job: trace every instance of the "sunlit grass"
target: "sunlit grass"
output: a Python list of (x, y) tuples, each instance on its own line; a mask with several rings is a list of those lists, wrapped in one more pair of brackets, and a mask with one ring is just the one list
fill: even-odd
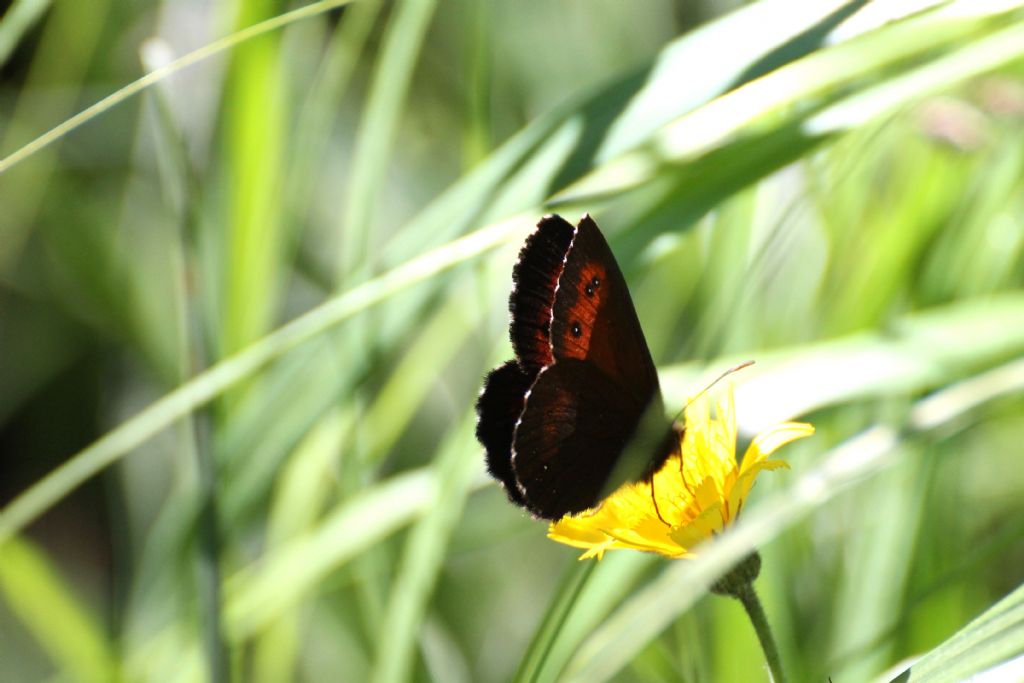
[[(316, 3), (274, 16), (271, 4), (234, 18), (185, 4), (158, 16), (104, 3), (83, 19), (58, 2), (31, 27), (32, 2), (0, 19), (0, 36), (18, 44), (0, 82), (0, 370), (5, 504), (0, 525), (1, 661), (14, 680), (211, 680), (226, 671), (236, 680), (758, 680), (766, 675), (752, 635), (732, 606), (702, 599), (710, 582), (756, 547), (766, 559), (760, 588), (792, 680), (867, 680), (931, 650), (909, 680), (953, 680), (1024, 653), (1019, 627), (1024, 477), (1019, 473), (1024, 341), (1024, 2), (914, 3), (915, 15), (891, 2), (754, 3), (716, 21), (672, 3), (474, 3), (470, 9), (443, 3)], [(596, 214), (622, 264), (662, 376), (667, 405), (678, 408), (705, 377), (748, 357), (758, 364), (736, 378), (739, 427), (747, 436), (781, 419), (812, 420), (818, 433), (787, 456), (794, 469), (760, 483), (736, 528), (690, 562), (625, 555), (582, 566), (485, 480), (471, 410), (483, 373), (507, 353), (507, 294), (515, 252), (538, 216), (549, 211)], [(183, 56), (141, 77), (133, 57), (150, 33)], [(204, 41), (187, 33), (191, 20), (214, 27)], [(79, 489), (104, 472), (102, 489)]]

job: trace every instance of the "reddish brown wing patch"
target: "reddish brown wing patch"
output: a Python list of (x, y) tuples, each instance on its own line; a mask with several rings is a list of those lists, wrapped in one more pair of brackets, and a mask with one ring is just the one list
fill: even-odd
[(556, 301), (570, 312), (566, 321), (558, 320), (552, 328), (557, 331), (557, 336), (553, 335), (553, 343), (556, 359), (568, 358), (585, 359), (589, 354), (594, 327), (607, 290), (606, 275), (605, 269), (599, 262), (583, 262), (578, 269), (574, 268), (572, 273), (564, 270), (556, 294)]

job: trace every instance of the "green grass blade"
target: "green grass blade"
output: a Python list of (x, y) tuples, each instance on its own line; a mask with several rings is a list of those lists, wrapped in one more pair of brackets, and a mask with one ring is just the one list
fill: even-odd
[(377, 66), (357, 137), (351, 174), (342, 216), (343, 235), (340, 272), (345, 275), (367, 263), (369, 241), (378, 231), (374, 229), (374, 208), (380, 199), (380, 186), (385, 176), (398, 125), (420, 49), (436, 5), (435, 0), (395, 4), (384, 38), (380, 60)]
[(519, 229), (522, 219), (516, 218), (505, 223), (489, 226), (425, 254), (326, 302), (203, 372), (157, 401), (71, 458), (9, 503), (0, 514), (0, 545), (85, 481), (155, 434), (251, 375), (267, 363), (371, 306), (414, 284), (467, 260), (504, 242)]
[[(292, 538), (300, 536), (313, 528), (333, 486), (329, 476), (330, 466), (353, 426), (340, 412), (336, 411), (329, 414), (317, 424), (295, 450), (279, 480), (271, 509), (267, 533), (267, 555), (273, 555)], [(295, 668), (300, 656), (303, 625), (303, 603), (298, 603), (290, 610), (284, 611), (255, 641), (253, 649), (252, 680), (268, 683), (287, 679)]]
[[(848, 130), (869, 120), (889, 114), (907, 103), (942, 90), (947, 90), (958, 83), (975, 76), (991, 71), (1020, 59), (1024, 53), (1024, 24), (1019, 23), (973, 42), (903, 76), (889, 79), (882, 84), (850, 98), (811, 117), (805, 124), (805, 130), (812, 136), (825, 135)], [(1008, 21), (1020, 22), (1021, 16), (1006, 17)]]
[[(223, 232), (222, 265), (217, 275), (222, 285), (223, 298), (213, 328), (221, 355), (229, 355), (262, 336), (276, 317), (280, 297), (279, 289), (284, 279), (285, 246), (290, 242), (281, 213), (280, 189), (284, 186), (282, 163), (285, 156), (285, 123), (289, 115), (286, 104), (289, 98), (285, 75), (282, 71), (279, 35), (264, 34), (239, 46), (232, 56), (227, 86), (229, 94), (223, 126), (227, 134), (226, 146), (227, 226)], [(269, 12), (273, 2), (249, 2), (241, 6), (239, 23), (255, 23)]]
[(318, 15), (353, 1), (351, 0), (322, 0), (260, 22), (193, 51), (141, 77), (69, 118), (46, 133), (32, 140), (0, 160), (0, 174), (70, 133), (97, 116), (177, 72), (252, 39), (309, 17)]
[(50, 6), (52, 0), (14, 0), (0, 19), (0, 65), (5, 64), (25, 33), (29, 31), (40, 19)]
[(950, 683), (966, 680), (1024, 652), (1024, 586), (1020, 586), (950, 638), (917, 661), (904, 673), (893, 679), (893, 683)]
[(535, 683), (561, 681), (564, 669), (579, 647), (625, 597), (631, 593), (656, 561), (655, 557), (636, 553), (609, 556), (599, 562), (576, 560), (577, 550), (565, 551), (573, 557), (573, 569), (568, 571), (522, 659), (516, 674), (516, 683), (528, 681)]
[(378, 462), (391, 449), (438, 381), (438, 368), (447, 367), (451, 361), (463, 348), (466, 338), (475, 330), (484, 311), (483, 307), (475, 305), (479, 300), (467, 304), (462, 294), (476, 284), (475, 278), (463, 277), (456, 281), (451, 288), (446, 301), (437, 305), (434, 312), (414, 337), (407, 342), (407, 349), (395, 363), (388, 379), (367, 411), (363, 424), (370, 441), (366, 456), (369, 462)]
[[(747, 82), (802, 56), (819, 50), (830, 31), (862, 6), (881, 4), (846, 0), (829, 0), (796, 6), (783, 0), (770, 0), (752, 3), (685, 35), (663, 50), (651, 68), (642, 88), (632, 97), (624, 110), (611, 126), (597, 156), (601, 161), (608, 161), (643, 144), (648, 136), (680, 116)], [(735, 35), (745, 35), (744, 50), (730, 50), (730, 42)], [(706, 61), (709, 55), (715, 55), (705, 68), (693, 69), (693, 63)]]
[(118, 664), (113, 648), (107, 640), (100, 622), (92, 616), (71, 591), (44, 553), (23, 538), (9, 539), (0, 552), (0, 584), (7, 603), (31, 632), (36, 640), (48, 653), (56, 666), (76, 680), (99, 683), (107, 683), (118, 679)]
[[(934, 308), (907, 315), (887, 333), (874, 332), (854, 334), (823, 342), (757, 354), (757, 363), (737, 379), (736, 396), (740, 425), (749, 434), (822, 407), (892, 395), (906, 395), (939, 388), (964, 375), (983, 371), (1024, 351), (1024, 296), (1016, 292)], [(724, 368), (745, 358), (723, 358), (712, 367), (667, 367), (661, 374), (663, 388), (670, 404), (682, 404), (694, 387), (701, 385)]]
[[(109, 0), (101, 0), (87, 7), (80, 4), (57, 4), (44, 20), (38, 44), (35, 49), (22, 96), (18, 97), (13, 110), (0, 117), (0, 155), (6, 155), (27, 136), (35, 134), (40, 128), (62, 120), (73, 111), (89, 66), (96, 51), (102, 49), (100, 42), (105, 19), (110, 8)], [(17, 261), (25, 241), (39, 220), (39, 213), (46, 205), (46, 187), (59, 167), (58, 155), (53, 151), (37, 159), (36, 163), (15, 174), (8, 174), (0, 185), (0, 203), (4, 208), (4, 219), (0, 227), (0, 272), (5, 272)], [(3, 19), (3, 26), (13, 26), (13, 22), (29, 19), (25, 14), (35, 11), (27, 1), (11, 7)], [(64, 87), (44, 102), (34, 101), (33, 91), (56, 82)], [(4, 161), (0, 158), (0, 175), (4, 174)]]
[(315, 530), (296, 538), (265, 561), (228, 579), (226, 590), (225, 624), (230, 637), (237, 642), (255, 634), (296, 601), (316, 588), (325, 576), (423, 512), (437, 497), (436, 473), (432, 470), (419, 470), (399, 475), (367, 490), (329, 512)]
[(540, 680), (541, 673), (548, 661), (549, 655), (580, 594), (597, 565), (596, 561), (571, 565), (555, 593), (555, 599), (551, 602), (524, 655), (514, 678), (514, 683), (535, 683)]
[(346, 19), (335, 28), (321, 66), (308, 95), (304, 100), (299, 112), (293, 152), (290, 157), (285, 201), (289, 203), (292, 214), (299, 217), (298, 222), (303, 226), (312, 221), (311, 213), (320, 184), (316, 182), (322, 172), (328, 153), (324, 146), (337, 116), (337, 108), (350, 92), (350, 88), (360, 58), (384, 4), (376, 0), (355, 3), (348, 11)]
[(419, 637), (430, 599), (442, 568), (451, 534), (461, 514), (470, 489), (473, 474), (479, 471), (479, 455), (474, 443), (474, 421), (468, 414), (442, 445), (434, 467), (436, 490), (432, 504), (410, 532), (404, 547), (397, 575), (392, 584), (387, 607), (378, 638), (374, 672), (371, 678), (372, 683), (397, 683), (410, 679)]
[[(1024, 53), (1020, 33), (1019, 1), (965, 11), (963, 16), (927, 12), (807, 55), (690, 110), (681, 111), (661, 129), (648, 131), (649, 145), (608, 160), (555, 195), (552, 203), (592, 204), (648, 184), (669, 182), (664, 163), (684, 164), (668, 193), (707, 195), (709, 181), (722, 166), (728, 170), (729, 189), (703, 202), (698, 216), (732, 192), (786, 165), (833, 135), (863, 125), (929, 93), (1013, 62)], [(897, 77), (881, 80), (879, 74), (892, 69), (904, 69), (897, 88), (891, 84)], [(942, 56), (952, 48), (960, 56)]]

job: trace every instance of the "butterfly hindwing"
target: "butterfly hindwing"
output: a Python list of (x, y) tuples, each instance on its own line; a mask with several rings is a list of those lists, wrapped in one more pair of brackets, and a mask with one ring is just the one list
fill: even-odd
[(569, 357), (544, 368), (533, 383), (514, 433), (512, 467), (527, 508), (540, 518), (557, 519), (569, 512), (579, 512), (596, 504), (618, 456), (629, 440), (644, 407), (618, 388), (606, 375), (587, 362)]
[(493, 370), (488, 375), (476, 405), (478, 416), (476, 436), (485, 449), (486, 466), (489, 473), (503, 484), (511, 501), (520, 505), (524, 504), (512, 470), (512, 443), (515, 426), (523, 410), (526, 394), (533, 380), (523, 372), (516, 361), (512, 360)]

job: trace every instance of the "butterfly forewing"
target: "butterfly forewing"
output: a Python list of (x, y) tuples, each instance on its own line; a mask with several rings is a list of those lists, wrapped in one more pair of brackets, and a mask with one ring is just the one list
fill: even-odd
[(553, 308), (551, 336), (555, 360), (568, 357), (588, 360), (618, 383), (622, 390), (630, 392), (644, 404), (659, 392), (656, 370), (648, 348), (624, 278), (607, 243), (592, 219), (586, 215), (580, 222), (558, 283)]
[(574, 227), (559, 216), (552, 215), (542, 219), (523, 247), (513, 273), (514, 286), (509, 299), (510, 319), (510, 337), (516, 357), (522, 368), (533, 377), (540, 368), (553, 362), (550, 340), (550, 329), (555, 293), (567, 254), (576, 231)]

